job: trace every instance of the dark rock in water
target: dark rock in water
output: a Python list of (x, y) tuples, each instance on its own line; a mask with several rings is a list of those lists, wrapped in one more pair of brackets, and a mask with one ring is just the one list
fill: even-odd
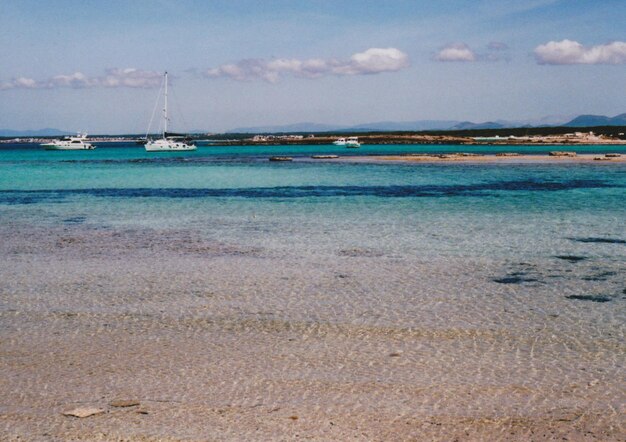
[(278, 162), (288, 162), (293, 161), (293, 159), (292, 157), (280, 156), (269, 157), (269, 161)]
[(511, 275), (512, 276), (508, 276), (501, 278), (494, 278), (493, 281), (497, 283), (506, 284), (520, 284), (526, 282), (538, 282), (538, 280), (534, 278), (524, 278), (519, 276)]
[(568, 261), (573, 263), (581, 261), (586, 259), (588, 258), (583, 256), (565, 255), (556, 255), (555, 258)]
[(589, 237), (585, 238), (567, 238), (571, 240), (584, 243), (597, 243), (618, 244), (626, 244), (626, 240), (609, 238)]
[(570, 151), (551, 151), (550, 153), (549, 151), (549, 156), (562, 157), (574, 157), (577, 155), (576, 152)]
[(616, 275), (618, 273), (611, 271), (605, 271), (595, 275), (583, 277), (582, 279), (588, 281), (603, 281), (607, 279), (607, 277)]
[(599, 295), (570, 295), (565, 297), (569, 299), (588, 301), (602, 303), (611, 301), (611, 298), (607, 296)]

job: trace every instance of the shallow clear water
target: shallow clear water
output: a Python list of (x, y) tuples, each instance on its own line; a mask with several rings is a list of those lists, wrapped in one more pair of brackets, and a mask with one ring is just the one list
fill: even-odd
[[(320, 256), (341, 260), (351, 250), (376, 259), (486, 259), (502, 263), (509, 261), (549, 261), (554, 268), (574, 273), (563, 280), (544, 281), (546, 288), (585, 275), (591, 258), (598, 269), (622, 264), (626, 253), (624, 223), (626, 216), (626, 169), (625, 165), (551, 164), (356, 164), (309, 160), (305, 155), (291, 163), (270, 163), (262, 152), (278, 150), (278, 154), (324, 151), (325, 146), (277, 146), (247, 148), (201, 147), (195, 154), (147, 154), (140, 148), (102, 148), (89, 152), (46, 152), (39, 149), (0, 149), (0, 216), (12, 229), (41, 227), (66, 231), (86, 229), (150, 229), (164, 232), (192, 232), (199, 241), (221, 241), (229, 244), (260, 247), (265, 252), (286, 259)], [(597, 281), (595, 292), (611, 297), (610, 306), (622, 305), (623, 274)], [(377, 153), (400, 150), (410, 150), (410, 146), (368, 146)], [(575, 265), (554, 255), (581, 255), (585, 258)], [(437, 150), (455, 149), (459, 146), (436, 146)], [(583, 146), (578, 149), (588, 152), (599, 147)], [(424, 151), (429, 146), (412, 146), (415, 151)], [(487, 279), (485, 289), (497, 287)]]
[[(4, 264), (0, 270), (1, 313), (20, 311), (27, 315), (69, 312), (97, 315), (131, 314), (153, 315), (162, 321), (184, 318), (225, 318), (229, 321), (267, 321), (345, 327), (364, 339), (346, 344), (344, 365), (374, 351), (380, 336), (371, 330), (386, 330), (393, 347), (408, 354), (420, 347), (430, 358), (422, 370), (369, 371), (351, 374), (393, 383), (439, 382), (451, 391), (424, 405), (469, 411), (478, 409), (544, 411), (552, 400), (570, 401), (566, 385), (601, 381), (593, 400), (618, 408), (624, 401), (622, 388), (626, 308), (626, 164), (369, 164), (310, 160), (311, 153), (338, 153), (332, 146), (200, 147), (196, 153), (147, 155), (139, 146), (81, 152), (50, 152), (25, 148), (0, 149), (0, 250)], [(480, 385), (523, 385), (537, 389), (528, 399), (485, 396), (466, 410), (454, 384)], [(458, 150), (458, 146), (365, 146), (356, 153), (441, 152)], [(300, 362), (297, 368), (306, 380), (336, 377)], [(270, 163), (268, 155), (294, 155), (294, 163)], [(606, 146), (576, 146), (579, 152), (607, 152)], [(427, 335), (433, 338), (428, 344), (408, 344)], [(545, 148), (533, 146), (516, 150), (542, 153)], [(571, 407), (590, 406), (579, 396)], [(441, 372), (441, 363), (454, 368)]]
[[(595, 165), (353, 164), (310, 160), (307, 155), (329, 149), (334, 152), (337, 148), (330, 146), (263, 146), (258, 147), (202, 147), (195, 153), (149, 154), (138, 148), (100, 148), (90, 152), (46, 152), (39, 149), (0, 149), (0, 208), (7, 219), (32, 215), (31, 222), (63, 225), (65, 218), (80, 217), (80, 223), (94, 226), (111, 224), (148, 225), (155, 227), (227, 232), (235, 239), (242, 228), (270, 223), (276, 226), (272, 233), (279, 236), (281, 231), (300, 231), (293, 238), (318, 244), (326, 236), (339, 236), (345, 240), (352, 237), (366, 242), (378, 237), (377, 246), (394, 250), (399, 246), (424, 248), (425, 237), (436, 231), (442, 236), (463, 236), (462, 242), (482, 242), (481, 248), (455, 242), (433, 241), (432, 253), (448, 250), (461, 255), (489, 253), (504, 246), (490, 236), (502, 230), (523, 239), (517, 252), (541, 253), (533, 244), (561, 243), (574, 249), (577, 245), (566, 236), (623, 236), (625, 170), (623, 165)], [(432, 146), (364, 146), (377, 153), (433, 150)], [(282, 155), (305, 152), (292, 163), (269, 163), (265, 152)], [(603, 146), (577, 146), (579, 151), (593, 151)], [(437, 151), (456, 150), (459, 146), (434, 146)], [(271, 241), (263, 232), (264, 241)], [(534, 152), (539, 146), (529, 146)], [(312, 240), (322, 230), (326, 232)]]

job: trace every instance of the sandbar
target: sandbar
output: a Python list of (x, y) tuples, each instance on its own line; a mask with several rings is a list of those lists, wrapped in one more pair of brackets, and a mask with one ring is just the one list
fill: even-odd
[(347, 156), (342, 156), (339, 160), (354, 162), (391, 162), (414, 163), (500, 163), (504, 164), (521, 163), (558, 164), (578, 164), (583, 163), (606, 164), (622, 163), (626, 162), (626, 155), (614, 156), (615, 154), (588, 154), (565, 155), (527, 154), (487, 154), (461, 153), (450, 153), (446, 154), (419, 154), (385, 155)]

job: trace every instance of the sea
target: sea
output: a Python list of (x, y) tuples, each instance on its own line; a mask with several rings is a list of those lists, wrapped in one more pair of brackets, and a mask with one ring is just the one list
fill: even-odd
[[(445, 393), (419, 403), (419, 412), (435, 414), (445, 408), (448, 414), (533, 415), (554, 409), (604, 414), (605, 423), (623, 425), (619, 410), (623, 408), (626, 324), (626, 163), (410, 163), (313, 159), (311, 155), (375, 155), (454, 152), (489, 153), (512, 151), (547, 155), (550, 146), (367, 145), (351, 150), (335, 146), (201, 146), (193, 153), (146, 153), (141, 145), (98, 142), (94, 151), (45, 151), (37, 144), (0, 144), (0, 308), (6, 333), (48, 341), (37, 317), (64, 314), (113, 319), (138, 315), (174, 321), (201, 318), (223, 324), (300, 324), (289, 332), (327, 326), (363, 337), (335, 351), (349, 356), (374, 352), (367, 339), (379, 332), (389, 336), (389, 353), (398, 358), (420, 351), (411, 364), (392, 370), (355, 371), (346, 378), (418, 385), (437, 383)], [(346, 380), (340, 376), (302, 363), (295, 370), (304, 379)], [(626, 146), (567, 146), (578, 153), (626, 153)], [(460, 385), (503, 387), (463, 402)], [(43, 399), (24, 399), (20, 409), (37, 408)], [(268, 162), (270, 156), (292, 156), (292, 162)], [(56, 322), (62, 333), (73, 333), (73, 326)], [(265, 327), (250, 325), (257, 333), (272, 333)], [(421, 338), (430, 339), (423, 347), (412, 347)], [(510, 385), (529, 390), (511, 394)], [(241, 405), (247, 393), (237, 390)]]

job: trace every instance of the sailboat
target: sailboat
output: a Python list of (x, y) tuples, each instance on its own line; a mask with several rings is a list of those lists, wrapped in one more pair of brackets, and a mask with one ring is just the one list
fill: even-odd
[(168, 111), (167, 107), (168, 101), (168, 73), (166, 71), (164, 77), (164, 97), (163, 120), (163, 130), (161, 138), (154, 140), (148, 140), (144, 146), (146, 151), (150, 152), (181, 151), (193, 151), (197, 149), (196, 145), (187, 137), (183, 135), (171, 133), (168, 133)]

